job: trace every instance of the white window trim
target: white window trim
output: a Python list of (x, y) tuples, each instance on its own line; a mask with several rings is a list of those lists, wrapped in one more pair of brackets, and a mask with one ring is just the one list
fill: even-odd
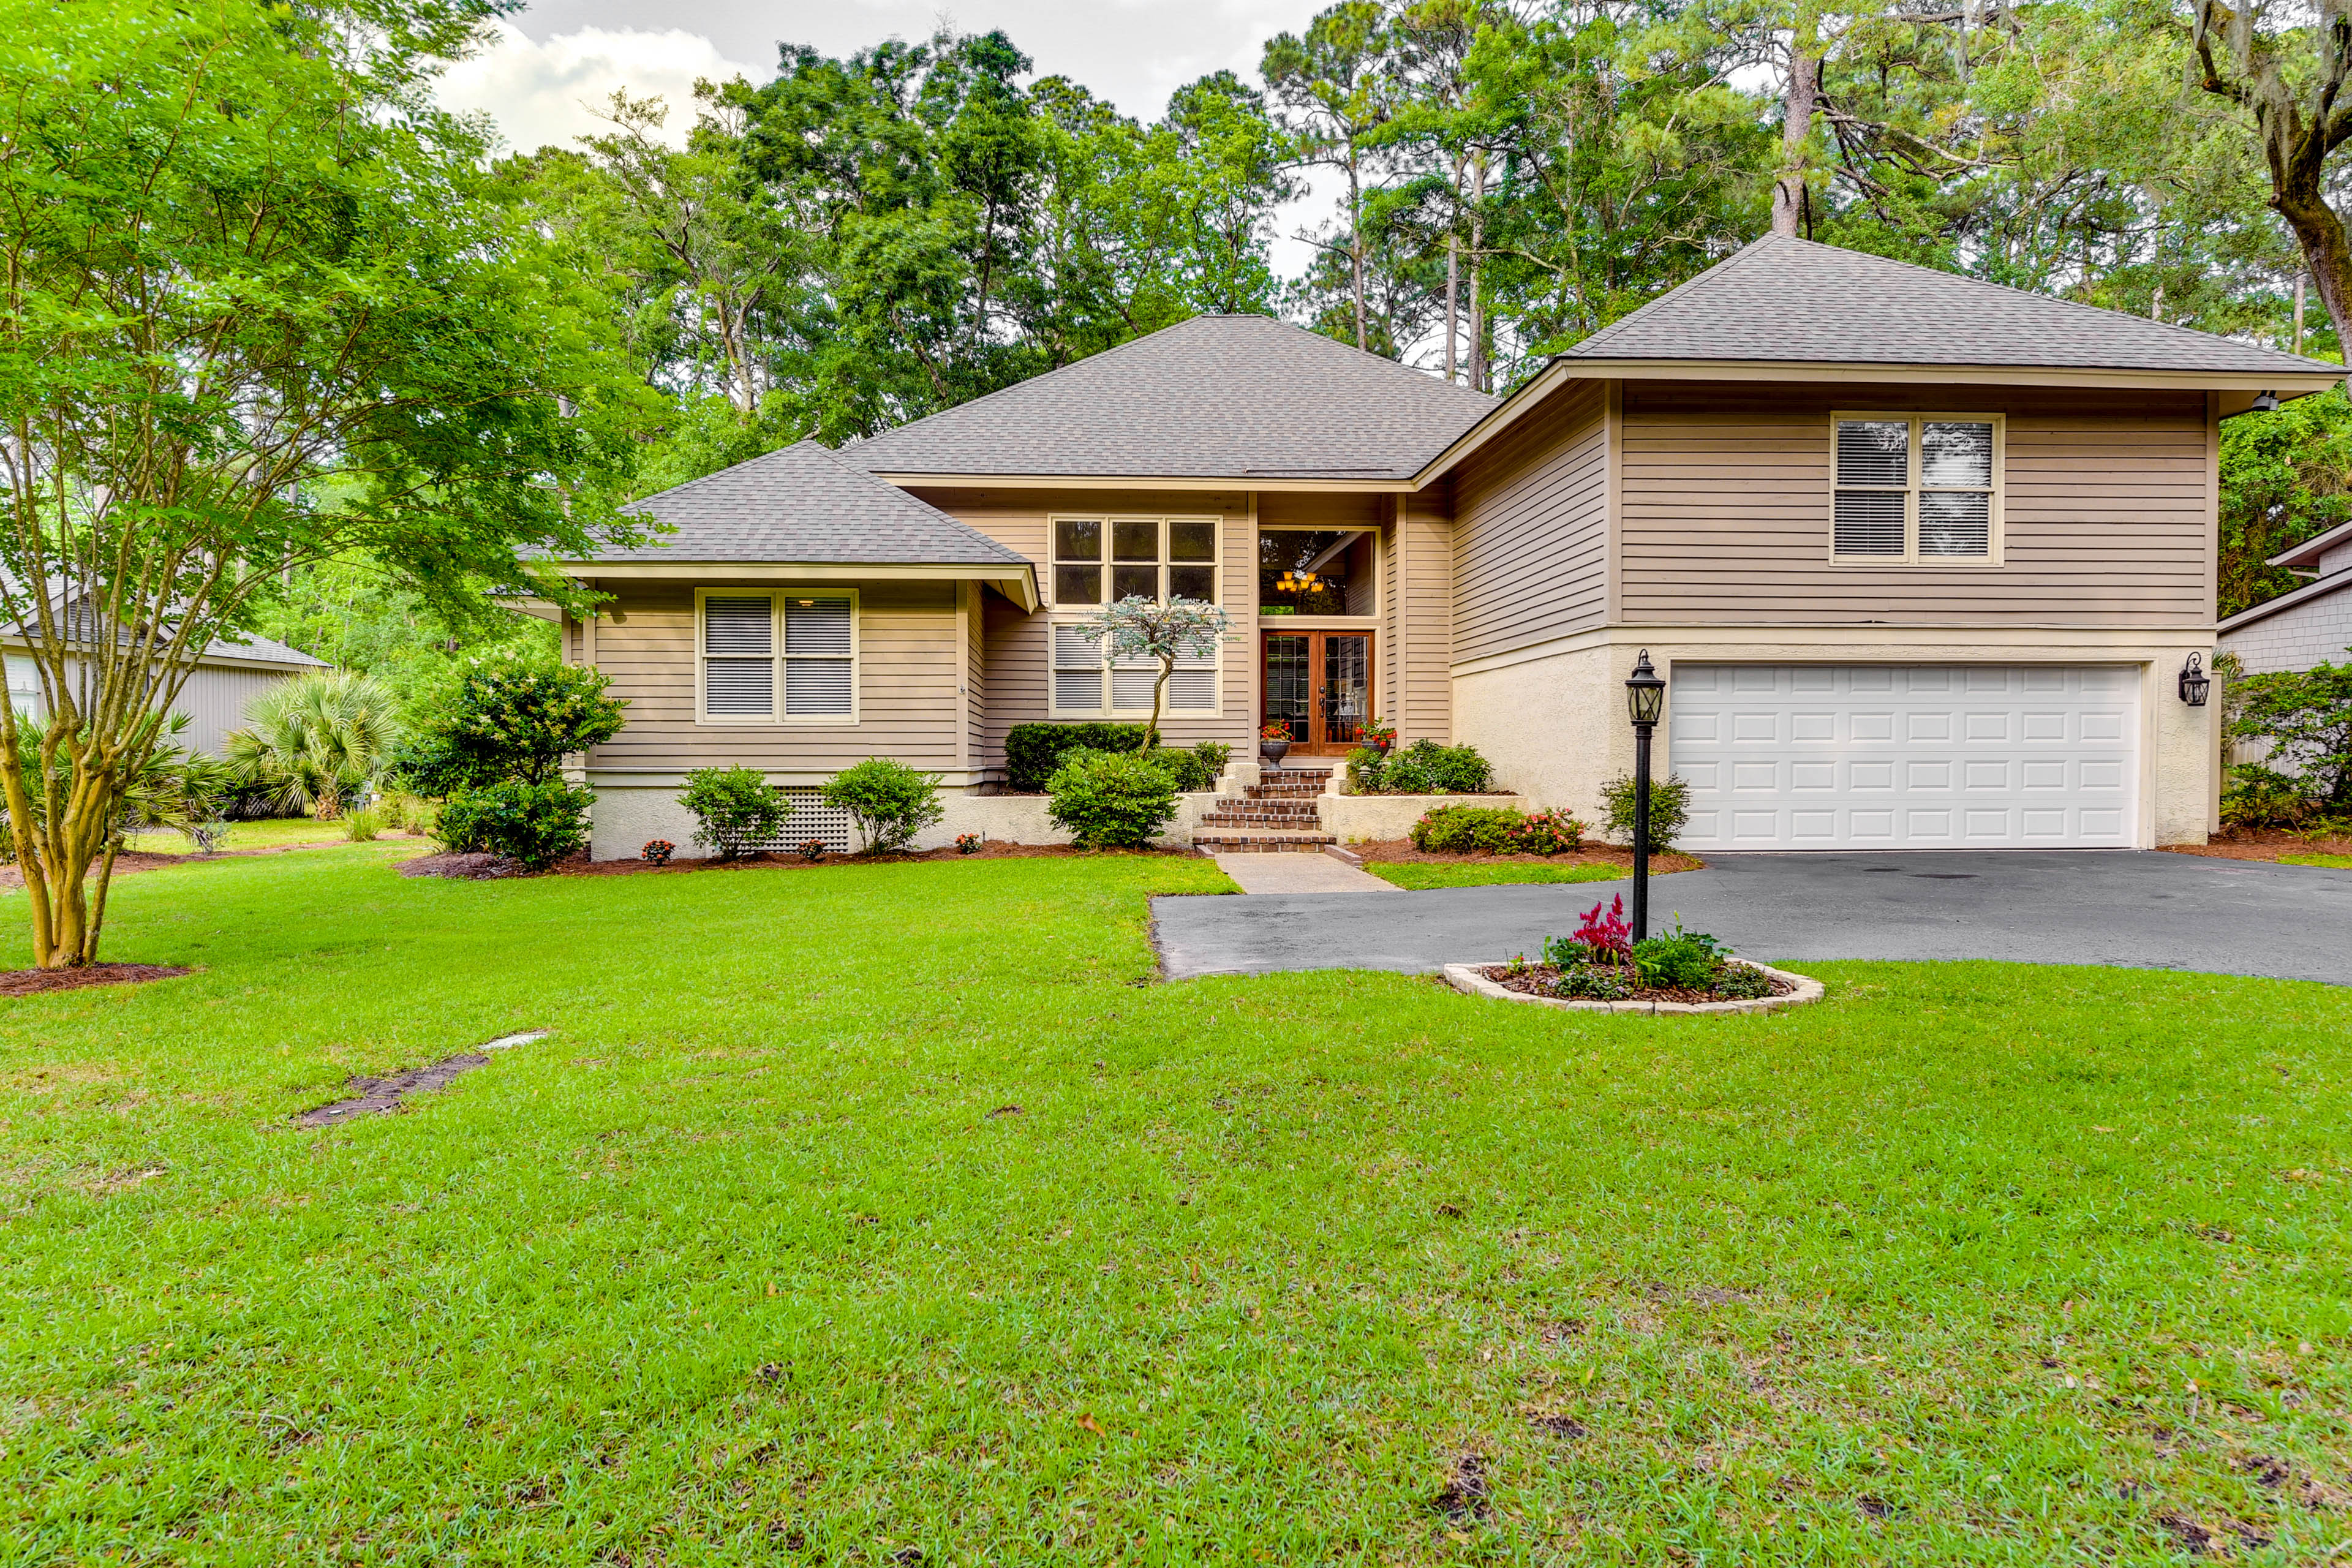
[[(695, 724), (710, 726), (819, 727), (850, 728), (862, 723), (862, 605), (859, 589), (836, 584), (751, 588), (697, 587), (693, 627), (695, 674)], [(773, 666), (772, 714), (765, 716), (711, 715), (707, 710), (708, 642), (705, 625), (705, 604), (709, 597), (768, 600), (771, 616), (771, 659)], [(786, 656), (784, 601), (793, 597), (847, 598), (849, 605), (850, 633), (849, 656), (851, 706), (847, 715), (786, 715)]]
[[(1066, 710), (1055, 701), (1056, 670), (1075, 668), (1054, 664), (1055, 626), (1082, 623), (1100, 611), (1108, 602), (1063, 605), (1057, 599), (1055, 531), (1062, 521), (1098, 521), (1103, 528), (1102, 593), (1108, 596), (1113, 563), (1110, 556), (1114, 525), (1120, 522), (1152, 521), (1159, 527), (1159, 587), (1164, 603), (1167, 588), (1169, 524), (1179, 522), (1206, 522), (1212, 527), (1215, 552), (1210, 562), (1180, 563), (1210, 566), (1216, 589), (1215, 604), (1227, 606), (1223, 578), (1226, 519), (1221, 514), (1186, 513), (1146, 514), (1071, 510), (1050, 513), (1047, 518), (1046, 555), (1043, 574), (1047, 627), (1046, 695), (1048, 719), (1110, 721), (1150, 720), (1151, 707), (1122, 708), (1113, 706), (1113, 663), (1105, 646), (1101, 663), (1104, 706)], [(1220, 639), (1216, 653), (1208, 660), (1216, 703), (1211, 709), (1162, 710), (1162, 722), (1220, 718), (1223, 713), (1224, 637)]]
[[(1830, 462), (1828, 558), (1831, 564), (1843, 567), (1900, 566), (1969, 570), (2001, 566), (2005, 556), (2005, 520), (2006, 416), (1999, 413), (1832, 410), (1829, 418), (1828, 441)], [(1990, 423), (1993, 429), (1988, 553), (1982, 556), (1921, 555), (1918, 546), (1923, 425), (1940, 422)], [(1840, 554), (1837, 550), (1836, 514), (1838, 428), (1841, 423), (1855, 421), (1909, 423), (1908, 469), (1905, 492), (1905, 551), (1903, 554)]]

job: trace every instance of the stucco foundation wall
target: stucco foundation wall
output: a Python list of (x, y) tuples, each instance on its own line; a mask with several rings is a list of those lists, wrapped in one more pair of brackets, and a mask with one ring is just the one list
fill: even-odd
[(1532, 810), (1523, 799), (1508, 795), (1341, 795), (1326, 794), (1318, 802), (1323, 830), (1337, 837), (1342, 843), (1403, 839), (1424, 813), (1439, 805), (1466, 805)]
[(1971, 628), (1943, 639), (1898, 627), (1895, 636), (1852, 627), (1773, 628), (1765, 641), (1747, 628), (1611, 628), (1514, 661), (1456, 667), (1454, 703), (1458, 740), (1478, 747), (1496, 766), (1496, 783), (1523, 795), (1526, 808), (1562, 808), (1598, 826), (1604, 817), (1599, 794), (1605, 780), (1632, 771), (1634, 747), (1622, 684), (1643, 647), (1668, 683), (1666, 713), (1654, 742), (1654, 769), (1662, 778), (1674, 771), (1670, 745), (1675, 663), (2123, 664), (2138, 667), (2141, 688), (2140, 784), (2137, 825), (2139, 846), (2204, 842), (2218, 825), (2219, 736), (2216, 707), (2190, 708), (2177, 697), (2177, 674), (2192, 652), (2211, 662), (2210, 634), (2158, 635)]
[[(646, 842), (657, 837), (673, 842), (681, 857), (698, 857), (706, 852), (692, 845), (697, 822), (676, 800), (682, 787), (595, 784), (598, 795), (593, 811), (592, 858), (597, 860), (636, 858)], [(916, 848), (927, 849), (949, 847), (963, 833), (1024, 845), (1067, 844), (1071, 836), (1048, 821), (1048, 800), (1042, 795), (942, 793), (943, 820), (917, 837)], [(1217, 795), (1213, 792), (1179, 795), (1177, 815), (1158, 843), (1187, 845)]]

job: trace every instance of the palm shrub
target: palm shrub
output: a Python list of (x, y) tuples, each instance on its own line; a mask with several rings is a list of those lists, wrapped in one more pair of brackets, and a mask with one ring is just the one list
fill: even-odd
[(1175, 815), (1177, 790), (1170, 772), (1140, 755), (1083, 751), (1069, 753), (1048, 783), (1050, 821), (1068, 831), (1080, 847), (1139, 847), (1150, 842)]
[[(119, 850), (128, 835), (150, 831), (181, 832), (206, 853), (217, 847), (226, 828), (221, 807), (234, 788), (226, 764), (175, 742), (190, 723), (184, 713), (160, 718), (150, 714), (141, 724), (152, 736), (138, 766), (116, 783), (108, 851)], [(48, 725), (38, 717), (17, 715), (17, 745), (33, 828), (37, 836), (48, 827), (50, 802), (71, 797), (74, 787), (73, 752), (57, 747), (51, 767), (41, 765)], [(0, 803), (0, 862), (14, 862), (15, 844), (5, 803)]]
[[(1687, 823), (1690, 784), (1677, 774), (1663, 780), (1652, 779), (1650, 790), (1648, 848), (1652, 853), (1666, 852)], [(1610, 832), (1619, 840), (1631, 847), (1633, 839), (1636, 792), (1635, 780), (1629, 774), (1622, 774), (1603, 784), (1602, 796)]]
[(824, 801), (849, 813), (859, 829), (864, 854), (894, 853), (907, 848), (919, 831), (940, 821), (945, 813), (939, 800), (940, 775), (925, 773), (894, 760), (874, 756), (838, 773), (822, 788)]
[(385, 689), (367, 675), (343, 671), (310, 671), (275, 686), (247, 704), (245, 725), (224, 737), (223, 753), (237, 788), (262, 797), (274, 811), (330, 818), (340, 815), (343, 802), (379, 773), (398, 736), (394, 700)]
[(761, 845), (776, 841), (791, 815), (791, 803), (783, 791), (769, 784), (759, 769), (740, 767), (697, 769), (687, 773), (688, 787), (677, 800), (698, 821), (693, 841), (710, 849), (722, 860), (731, 860)]

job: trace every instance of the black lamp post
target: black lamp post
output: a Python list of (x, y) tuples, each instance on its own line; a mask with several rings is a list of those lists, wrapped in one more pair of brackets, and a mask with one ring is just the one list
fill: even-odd
[(1636, 942), (1648, 937), (1649, 821), (1652, 735), (1662, 714), (1666, 682), (1655, 674), (1645, 648), (1639, 655), (1635, 668), (1626, 683), (1629, 710), (1635, 733), (1633, 886), (1632, 936)]

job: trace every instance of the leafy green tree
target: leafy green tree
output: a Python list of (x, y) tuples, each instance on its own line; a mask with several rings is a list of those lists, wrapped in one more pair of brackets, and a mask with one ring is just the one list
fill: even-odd
[(95, 957), (112, 828), (125, 785), (159, 742), (159, 722), (212, 638), (252, 623), (257, 605), (289, 569), (357, 550), (382, 561), (428, 597), (461, 598), (483, 584), (579, 599), (571, 584), (538, 581), (524, 552), (571, 555), (632, 531), (612, 510), (628, 466), (637, 391), (601, 355), (570, 289), (539, 262), (539, 241), (486, 197), (476, 133), (427, 101), (431, 73), (473, 44), (492, 0), (400, 0), (289, 9), (260, 0), (225, 0), (195, 10), (143, 0), (106, 6), (9, 1), (0, 73), (0, 614), (27, 635), (48, 715), (37, 771), (72, 784), (37, 818), (13, 711), (0, 708), (0, 770), (40, 966), (84, 964)]
[(1180, 658), (1213, 659), (1230, 624), (1229, 613), (1218, 605), (1179, 596), (1163, 603), (1130, 595), (1101, 609), (1082, 623), (1082, 631), (1091, 642), (1106, 643), (1114, 660), (1148, 660), (1157, 668), (1151, 715), (1144, 729), (1142, 746), (1147, 752), (1159, 745), (1158, 721), (1163, 708), (1166, 687)]
[(468, 668), (457, 679), (454, 689), (435, 702), (393, 764), (406, 786), (424, 795), (449, 795), (510, 778), (535, 784), (558, 776), (565, 757), (583, 752), (617, 734), (625, 722), (625, 702), (606, 695), (610, 678), (595, 668), (510, 658), (485, 661)]
[(1386, 11), (1376, 0), (1343, 0), (1319, 13), (1300, 34), (1280, 33), (1265, 46), (1261, 70), (1302, 164), (1328, 166), (1340, 174), (1345, 186), (1339, 233), (1321, 244), (1343, 256), (1348, 269), (1354, 342), (1360, 350), (1370, 347), (1368, 273), (1372, 243), (1366, 231), (1365, 197), (1382, 174), (1380, 131), (1393, 111), (1394, 82), (1389, 68), (1393, 43)]
[(2267, 560), (2352, 518), (2352, 408), (2340, 384), (2323, 394), (2297, 399), (2268, 414), (2249, 413), (2221, 425), (2220, 453), (2220, 553), (2218, 615), (2226, 617), (2301, 585), (2293, 572), (2267, 565)]

